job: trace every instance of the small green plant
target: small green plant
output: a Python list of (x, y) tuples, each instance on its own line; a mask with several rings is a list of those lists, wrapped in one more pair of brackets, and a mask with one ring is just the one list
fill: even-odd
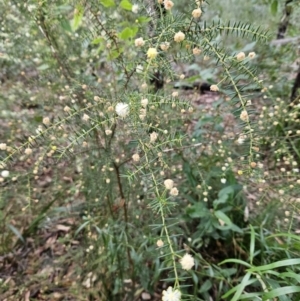
[[(10, 127), (0, 144), (2, 197), (0, 221), (5, 233), (2, 239), (1, 254), (22, 246), (31, 247), (30, 238), (39, 234), (42, 229), (58, 229), (57, 240), (66, 246), (67, 254), (51, 265), (75, 264), (79, 275), (71, 286), (72, 295), (93, 300), (136, 300), (155, 293), (164, 301), (195, 300), (266, 300), (270, 299), (289, 300), (299, 292), (297, 272), (299, 263), (296, 237), (291, 234), (297, 211), (298, 173), (295, 169), (285, 177), (295, 182), (289, 189), (291, 196), (287, 205), (282, 205), (288, 185), (283, 179), (274, 187), (264, 185), (274, 174), (267, 170), (262, 145), (270, 145), (276, 149), (271, 155), (281, 155), (293, 166), (295, 161), (291, 149), (298, 155), (298, 142), (287, 137), (280, 147), (270, 140), (277, 138), (271, 123), (286, 135), (285, 119), (278, 114), (285, 104), (275, 98), (257, 73), (255, 43), (236, 49), (226, 44), (226, 38), (260, 42), (268, 41), (269, 35), (252, 24), (223, 20), (202, 21), (210, 6), (206, 1), (188, 1), (183, 9), (180, 1), (138, 1), (134, 3), (128, 0), (62, 1), (52, 2), (24, 1), (24, 3), (0, 1), (0, 9), (6, 13), (5, 31), (1, 43), (1, 65), (7, 75), (2, 82), (9, 91), (2, 99), (6, 107), (1, 116)], [(175, 89), (206, 78), (212, 105), (198, 105), (193, 97)], [(279, 103), (272, 116), (268, 107), (256, 113), (252, 91), (266, 93), (268, 99)], [(286, 210), (284, 223), (276, 223), (277, 212), (260, 213), (260, 205), (268, 203), (270, 199)], [(258, 207), (257, 217), (250, 208), (249, 195)], [(69, 271), (67, 277), (57, 276), (60, 280), (74, 277)], [(31, 279), (22, 283), (26, 286), (33, 284)], [(18, 79), (10, 88), (10, 78)], [(10, 207), (10, 200), (15, 198), (14, 206)], [(60, 224), (61, 219), (67, 223), (67, 227)], [(14, 36), (16, 26), (21, 31)], [(281, 235), (282, 244), (275, 240)], [(19, 114), (9, 113), (15, 109)]]

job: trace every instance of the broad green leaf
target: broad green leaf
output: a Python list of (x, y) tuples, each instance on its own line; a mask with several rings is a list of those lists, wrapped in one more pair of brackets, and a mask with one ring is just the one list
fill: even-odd
[(286, 295), (300, 292), (300, 286), (288, 286), (284, 287), (280, 287), (268, 292), (263, 294), (263, 299), (264, 301), (270, 299), (272, 299), (276, 297)]
[(280, 267), (287, 266), (291, 266), (295, 265), (300, 264), (300, 258), (296, 259), (289, 259), (275, 262), (271, 264), (266, 265), (257, 267), (253, 267), (248, 270), (250, 272), (266, 271), (269, 270), (274, 269)]
[(237, 273), (237, 269), (235, 268), (225, 268), (221, 270), (220, 273), (226, 277), (228, 277)]
[(71, 22), (71, 27), (73, 31), (76, 31), (82, 23), (82, 21), (84, 13), (84, 9), (82, 5), (77, 5), (75, 10), (73, 20)]
[(220, 204), (225, 203), (228, 199), (230, 195), (234, 193), (234, 189), (233, 186), (227, 186), (225, 187), (219, 191), (218, 195), (218, 199), (213, 202), (215, 209), (219, 203)]
[(66, 31), (71, 33), (72, 32), (72, 28), (70, 22), (70, 21), (63, 17), (62, 18), (60, 21), (60, 24), (62, 28)]
[(194, 273), (191, 274), (194, 284), (195, 282), (195, 284), (199, 283), (199, 280), (196, 274)]
[(37, 66), (37, 70), (43, 71), (44, 70), (48, 69), (49, 67), (49, 65), (47, 64), (44, 64), (40, 65), (38, 68)]
[(111, 7), (115, 6), (115, 4), (114, 0), (100, 0), (100, 2), (103, 6), (107, 7)]
[(186, 212), (191, 218), (199, 218), (203, 217), (211, 215), (210, 214), (210, 213), (206, 207), (204, 203), (205, 202), (199, 202), (189, 207), (187, 207)]
[(232, 231), (237, 232), (243, 234), (244, 233), (242, 229), (236, 225), (235, 224), (231, 224), (231, 229)]
[(226, 203), (228, 199), (228, 195), (223, 195), (221, 196), (216, 200), (213, 201), (214, 208), (216, 209), (220, 203), (221, 204)]
[(132, 6), (133, 6), (131, 2), (128, 0), (122, 0), (120, 4), (120, 5), (123, 9), (131, 11), (132, 10)]
[(41, 123), (43, 119), (43, 116), (39, 115), (35, 115), (34, 118), (35, 121)]
[(124, 40), (129, 39), (131, 36), (132, 38), (132, 32), (131, 28), (127, 27), (121, 32), (120, 31), (119, 37)]
[(136, 34), (138, 30), (138, 27), (126, 27), (126, 29), (125, 27), (121, 33), (119, 33), (119, 37), (124, 40), (126, 40), (130, 38), (133, 38)]
[(225, 187), (219, 191), (218, 196), (219, 197), (226, 196), (230, 194), (233, 194), (234, 192), (234, 187), (232, 186), (227, 186)]
[(151, 21), (151, 18), (143, 16), (138, 18), (137, 19), (138, 23), (147, 23)]
[(214, 212), (215, 216), (219, 219), (226, 223), (228, 225), (232, 225), (232, 222), (230, 218), (223, 212), (219, 210), (218, 210)]
[(100, 37), (96, 37), (98, 38), (95, 38), (92, 42), (93, 45), (97, 45), (104, 41), (104, 38)]
[(201, 287), (199, 291), (199, 293), (203, 293), (206, 292), (211, 289), (212, 285), (212, 284), (211, 280), (207, 279), (201, 286)]
[(270, 7), (271, 13), (274, 15), (276, 15), (278, 10), (278, 0), (273, 0)]
[(122, 49), (117, 49), (119, 50), (114, 50), (110, 52), (108, 57), (110, 61), (111, 60), (118, 58), (122, 52)]

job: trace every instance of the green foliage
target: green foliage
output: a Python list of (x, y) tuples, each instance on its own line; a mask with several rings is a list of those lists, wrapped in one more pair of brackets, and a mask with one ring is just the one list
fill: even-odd
[[(84, 1), (48, 1), (0, 2), (0, 9), (3, 13), (3, 31), (0, 36), (0, 58), (3, 93), (0, 100), (2, 122), (0, 156), (1, 172), (0, 224), (2, 232), (0, 252), (7, 262), (12, 259), (6, 254), (29, 248), (34, 254), (44, 254), (51, 248), (52, 266), (70, 265), (75, 271), (56, 279), (52, 287), (45, 291), (55, 291), (65, 279), (76, 284), (69, 289), (71, 295), (83, 300), (138, 300), (144, 293), (163, 295), (168, 286), (181, 292), (182, 300), (299, 300), (299, 239), (292, 233), (297, 231), (299, 207), (299, 139), (298, 98), (291, 104), (287, 103), (290, 83), (282, 80), (281, 74), (287, 74), (290, 70), (278, 70), (278, 65), (285, 65), (297, 56), (290, 46), (274, 49), (268, 46), (270, 35), (252, 20), (244, 19), (251, 10), (271, 11), (270, 24), (278, 13), (279, 1), (244, 3), (242, 23), (230, 16), (238, 7), (215, 3), (174, 1), (174, 8), (167, 10), (153, 1), (104, 0)], [(197, 87), (195, 81), (206, 81), (212, 91), (200, 96), (199, 91), (185, 92), (174, 88)], [(44, 274), (39, 271), (36, 275), (22, 280), (17, 298)], [(58, 232), (54, 239), (65, 246), (56, 253), (51, 246), (53, 233), (43, 242), (43, 233), (51, 230)], [(210, 15), (219, 4), (230, 15), (213, 20)], [(192, 11), (198, 8), (202, 10), (201, 18), (192, 18)], [(185, 253), (191, 254), (192, 262), (184, 263)], [(6, 295), (10, 291), (6, 281), (3, 289)], [(33, 252), (36, 245), (44, 251)]]

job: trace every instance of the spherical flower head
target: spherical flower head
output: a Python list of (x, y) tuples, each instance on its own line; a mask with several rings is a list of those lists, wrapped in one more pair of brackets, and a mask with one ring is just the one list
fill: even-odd
[(71, 109), (69, 108), (71, 107), (65, 106), (63, 110), (65, 111), (63, 112), (68, 112), (66, 113), (70, 112)]
[(173, 2), (169, 0), (165, 0), (164, 2), (164, 6), (166, 10), (171, 10), (174, 5), (174, 3)]
[(168, 289), (163, 291), (162, 295), (163, 293), (162, 301), (180, 301), (181, 297), (181, 293), (179, 290), (175, 289), (174, 291), (172, 287), (168, 287)]
[(227, 178), (221, 178), (221, 180), (220, 180), (222, 184), (225, 184), (227, 180), (225, 179)]
[(24, 152), (26, 155), (31, 155), (33, 151), (32, 150), (31, 148), (26, 148)]
[(164, 243), (160, 238), (156, 243), (157, 247), (159, 247), (159, 248), (163, 246), (164, 244)]
[(175, 196), (177, 196), (179, 193), (178, 189), (175, 187), (173, 187), (170, 191), (170, 195)]
[(112, 134), (112, 130), (108, 129), (106, 129), (105, 132), (106, 135), (108, 136)]
[(157, 140), (158, 136), (159, 135), (155, 132), (152, 132), (150, 135), (150, 142), (153, 143)]
[(248, 55), (249, 58), (252, 59), (256, 56), (256, 53), (254, 52), (250, 52)]
[(129, 113), (129, 105), (125, 103), (118, 103), (115, 108), (115, 110), (118, 116), (121, 116), (119, 117), (125, 118)]
[(6, 150), (7, 149), (7, 145), (4, 143), (0, 143), (0, 150)]
[(172, 91), (172, 97), (178, 97), (179, 94), (178, 91), (174, 91), (173, 93)]
[(141, 106), (145, 108), (146, 108), (149, 102), (147, 98), (145, 98), (141, 100)]
[(174, 185), (174, 181), (170, 179), (166, 179), (164, 182), (164, 184), (167, 190), (171, 190), (172, 189)]
[(135, 46), (137, 47), (141, 47), (145, 45), (145, 42), (142, 37), (135, 39)]
[(137, 162), (140, 161), (140, 157), (139, 154), (135, 153), (137, 154), (133, 154), (132, 157), (133, 161)]
[(182, 269), (186, 270), (190, 270), (195, 264), (194, 258), (189, 254), (187, 253), (180, 259), (180, 263), (182, 267)]
[(48, 117), (44, 117), (43, 120), (43, 124), (48, 125), (50, 124), (50, 118)]
[(239, 61), (241, 61), (245, 59), (245, 53), (243, 52), (241, 52), (236, 55), (236, 59)]
[(5, 178), (9, 177), (9, 171), (8, 170), (4, 170), (2, 171), (1, 172), (1, 177)]
[(139, 10), (139, 6), (136, 4), (135, 3), (132, 7), (132, 12), (136, 14), (137, 14)]
[(193, 54), (196, 55), (200, 55), (201, 53), (201, 49), (197, 47), (193, 48)]
[(84, 114), (82, 118), (83, 121), (88, 121), (90, 117), (88, 116), (90, 115)]
[(177, 32), (174, 36), (174, 41), (178, 43), (183, 41), (185, 38), (185, 34), (182, 32), (181, 31)]
[(195, 19), (200, 17), (202, 13), (202, 11), (198, 6), (198, 8), (193, 10), (192, 15), (194, 19), (195, 17)]
[(157, 50), (155, 49), (157, 48), (149, 48), (147, 52), (147, 56), (149, 59), (153, 59), (156, 58), (156, 57), (158, 54)]
[(210, 87), (210, 91), (216, 92), (220, 90), (219, 89), (217, 85), (211, 85)]
[(167, 51), (169, 49), (170, 45), (170, 43), (168, 42), (164, 42), (160, 44), (160, 47), (163, 51)]
[(245, 122), (246, 122), (250, 119), (249, 118), (248, 114), (246, 110), (243, 110), (240, 115), (240, 119)]

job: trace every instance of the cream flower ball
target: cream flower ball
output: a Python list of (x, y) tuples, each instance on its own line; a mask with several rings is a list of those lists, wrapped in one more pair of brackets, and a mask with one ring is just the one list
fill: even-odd
[(118, 103), (115, 108), (115, 110), (118, 116), (123, 117), (121, 118), (125, 118), (129, 113), (129, 105), (125, 103)]
[(5, 178), (9, 177), (9, 173), (10, 174), (8, 170), (5, 170), (1, 171), (1, 177)]
[(137, 47), (141, 47), (145, 45), (145, 42), (142, 37), (135, 39), (135, 46)]
[(181, 297), (181, 293), (178, 289), (174, 289), (170, 286), (169, 288), (168, 286), (168, 289), (163, 291), (162, 301), (180, 301)]
[(153, 59), (156, 58), (156, 57), (158, 54), (157, 50), (155, 49), (157, 48), (149, 48), (147, 52), (147, 56), (149, 59)]
[(193, 10), (192, 14), (193, 18), (197, 19), (198, 18), (202, 15), (202, 10), (200, 8), (196, 8), (198, 9)]
[(177, 32), (174, 36), (174, 41), (178, 43), (183, 41), (185, 38), (185, 34), (182, 32), (181, 31)]
[(245, 59), (245, 53), (243, 52), (241, 52), (236, 55), (236, 59), (239, 61), (241, 61)]
[(195, 264), (194, 257), (187, 253), (180, 259), (180, 263), (183, 269), (186, 270), (190, 270)]
[(165, 188), (169, 190), (171, 190), (172, 189), (174, 185), (174, 181), (170, 179), (166, 179), (164, 182)]
[(211, 85), (210, 87), (210, 91), (216, 92), (220, 90), (219, 89), (217, 85)]

